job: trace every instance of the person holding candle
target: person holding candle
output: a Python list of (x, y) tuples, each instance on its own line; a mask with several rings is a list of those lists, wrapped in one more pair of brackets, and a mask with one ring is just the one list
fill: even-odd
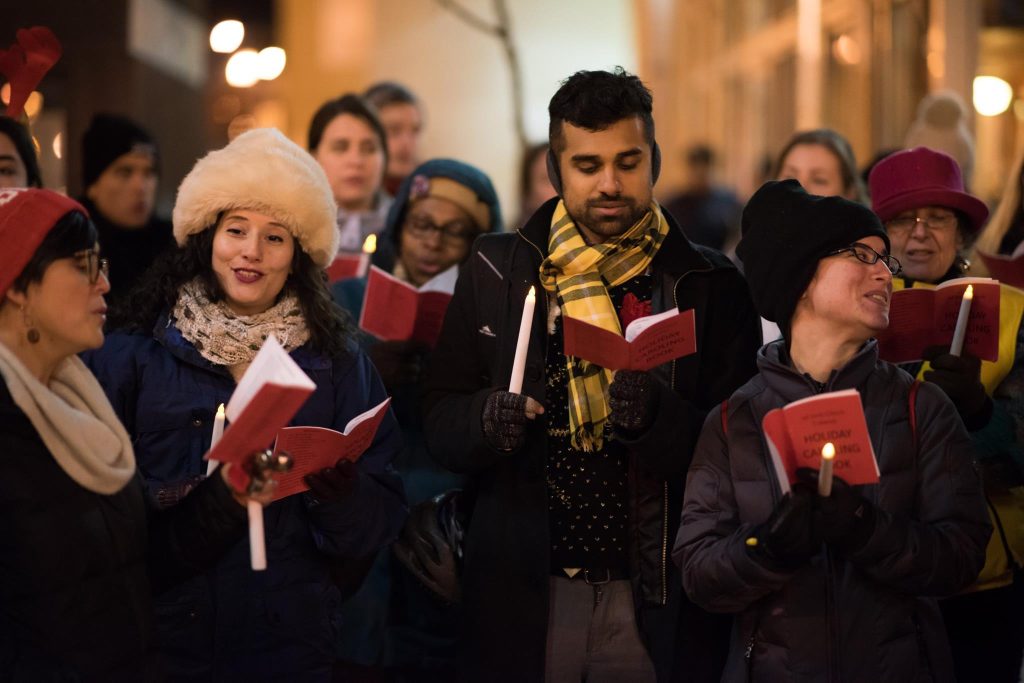
[[(904, 369), (940, 387), (952, 400), (972, 436), (996, 531), (988, 546), (985, 566), (976, 582), (961, 596), (941, 602), (959, 678), (1015, 682), (1019, 676), (1024, 642), (1024, 397), (1024, 292), (1004, 284), (1000, 288), (999, 357), (994, 363), (945, 348), (928, 349), (925, 364), (913, 364)], [(897, 152), (878, 163), (869, 176), (873, 210), (885, 224), (895, 255), (904, 265), (905, 277), (894, 282), (894, 287), (933, 287), (947, 280), (970, 274), (968, 261), (962, 256), (989, 216), (983, 202), (965, 191), (958, 164), (948, 155), (923, 147)]]
[[(795, 180), (768, 182), (753, 195), (743, 213), (743, 236), (737, 248), (755, 301), (763, 317), (778, 323), (784, 337), (763, 346), (757, 354), (759, 373), (706, 418), (687, 481), (682, 517), (673, 553), (689, 597), (707, 609), (736, 615), (724, 680), (953, 681), (949, 648), (935, 599), (970, 585), (981, 567), (991, 530), (978, 476), (973, 470), (971, 441), (950, 400), (933, 383), (919, 385), (900, 369), (879, 359), (873, 335), (887, 326), (893, 274), (899, 272), (900, 262), (889, 254), (889, 239), (879, 219), (866, 207), (842, 198), (808, 195)], [(878, 485), (850, 487), (837, 466), (828, 497), (817, 493), (816, 471), (803, 470), (791, 493), (782, 497), (760, 425), (766, 412), (823, 391), (858, 389), (881, 476)]]
[[(374, 264), (413, 286), (420, 286), (436, 275), (465, 262), (477, 235), (501, 231), (502, 217), (497, 194), (488, 176), (473, 165), (451, 159), (433, 159), (417, 166), (399, 187), (380, 239), (381, 248), (374, 253)], [(343, 623), (339, 644), (343, 660), (365, 667), (384, 665), (417, 679), (430, 673), (438, 680), (450, 679), (454, 664), (454, 634), (458, 614), (424, 593), (403, 568), (393, 566), (390, 550), (381, 553), (361, 590), (348, 600), (343, 611), (353, 617)], [(431, 498), (463, 484), (463, 477), (439, 467), (427, 453), (421, 414), (423, 368), (430, 362), (430, 348), (415, 341), (379, 341), (362, 334), (360, 340), (392, 395), (392, 405), (402, 431), (404, 446), (395, 464), (403, 480), (410, 505), (432, 506)], [(366, 278), (351, 278), (332, 284), (334, 299), (356, 319), (360, 318), (366, 287)], [(408, 551), (423, 550), (423, 557), (452, 552), (450, 548), (428, 548), (417, 542), (431, 537), (413, 526), (427, 515), (412, 513), (403, 535)], [(441, 561), (424, 563), (424, 579), (430, 581), (429, 571), (443, 571)]]
[[(80, 204), (57, 193), (38, 189), (2, 189), (0, 197), (0, 341), (0, 450), (5, 460), (0, 492), (5, 531), (0, 537), (0, 656), (4, 679), (31, 681), (78, 680), (86, 681), (147, 680), (159, 677), (160, 667), (154, 652), (152, 596), (212, 567), (244, 534), (246, 496), (227, 485), (227, 465), (197, 487), (186, 504), (160, 512), (147, 503), (131, 440), (98, 383), (76, 354), (102, 345), (108, 288), (107, 261), (99, 257), (97, 230)], [(253, 499), (268, 503), (273, 489), (268, 487)]]
[[(652, 198), (661, 160), (654, 137), (651, 94), (637, 77), (620, 70), (579, 72), (567, 79), (551, 100), (549, 174), (559, 196), (543, 204), (516, 233), (480, 236), (462, 270), (426, 380), (425, 427), (431, 455), (448, 469), (466, 473), (475, 496), (462, 569), (463, 621), (458, 672), (460, 680), (527, 681), (631, 680), (717, 680), (729, 624), (688, 604), (667, 554), (680, 509), (683, 480), (704, 414), (752, 375), (755, 350), (760, 342), (757, 318), (741, 275), (722, 253), (688, 242), (676, 221)], [(619, 335), (632, 319), (672, 309), (695, 310), (697, 352), (646, 372), (611, 371), (563, 354), (563, 316), (585, 319)], [(529, 331), (520, 394), (512, 374), (525, 316)], [(534, 314), (530, 313), (528, 293), (534, 288)]]
[[(291, 423), (343, 430), (350, 419), (385, 400), (385, 390), (367, 356), (358, 348), (349, 318), (331, 301), (323, 270), (337, 250), (336, 203), (324, 173), (312, 157), (274, 129), (255, 129), (199, 160), (180, 186), (174, 210), (174, 231), (179, 248), (159, 263), (110, 324), (116, 330), (88, 360), (130, 433), (150, 495), (165, 507), (188, 503), (192, 489), (203, 477), (216, 407), (227, 401), (266, 337), (272, 333), (317, 387)], [(356, 463), (344, 462), (305, 478), (311, 490), (273, 503), (265, 510), (266, 572), (251, 571), (248, 542), (238, 542), (212, 570), (162, 597), (158, 604), (160, 645), (172, 679), (330, 681), (334, 660), (334, 639), (341, 597), (330, 575), (347, 559), (373, 554), (395, 538), (405, 517), (404, 493), (391, 464), (401, 444), (395, 418), (389, 411), (369, 448)]]
[(339, 252), (357, 254), (361, 252), (367, 237), (382, 232), (392, 200), (382, 187), (388, 156), (386, 133), (373, 106), (358, 95), (349, 93), (323, 103), (312, 118), (308, 132), (308, 149), (323, 169), (328, 178), (338, 209)]

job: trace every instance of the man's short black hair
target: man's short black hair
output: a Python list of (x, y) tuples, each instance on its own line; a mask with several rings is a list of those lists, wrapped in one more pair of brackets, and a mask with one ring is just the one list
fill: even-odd
[(549, 143), (556, 154), (560, 154), (565, 146), (562, 123), (567, 122), (577, 127), (593, 131), (603, 130), (623, 119), (638, 116), (643, 123), (646, 140), (653, 149), (655, 132), (652, 110), (652, 94), (638, 77), (627, 72), (620, 66), (613, 71), (579, 71), (564, 81), (549, 103)]

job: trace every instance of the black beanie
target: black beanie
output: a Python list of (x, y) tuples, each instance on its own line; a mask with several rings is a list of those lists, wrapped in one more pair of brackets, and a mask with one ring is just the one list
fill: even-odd
[(120, 156), (136, 150), (150, 153), (157, 160), (158, 154), (155, 142), (150, 134), (132, 121), (121, 116), (109, 114), (97, 114), (93, 119), (83, 137), (82, 151), (83, 167), (83, 188), (89, 188), (108, 167)]
[(818, 261), (830, 252), (841, 249), (865, 237), (876, 236), (884, 240), (886, 251), (890, 246), (889, 239), (879, 218), (866, 206), (836, 196), (824, 197), (808, 194), (796, 180), (768, 181), (752, 196), (744, 209), (742, 217), (742, 237), (735, 251), (743, 263), (744, 272), (756, 307), (761, 316), (778, 324), (788, 339), (790, 322), (798, 301), (816, 272)]

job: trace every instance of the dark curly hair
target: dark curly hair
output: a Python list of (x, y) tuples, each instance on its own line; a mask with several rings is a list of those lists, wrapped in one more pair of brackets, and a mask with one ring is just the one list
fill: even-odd
[(579, 71), (564, 81), (549, 103), (549, 143), (556, 154), (561, 154), (565, 147), (562, 122), (591, 131), (603, 130), (619, 121), (634, 116), (641, 118), (647, 143), (653, 148), (655, 136), (655, 129), (652, 111), (653, 98), (650, 91), (639, 78), (618, 66), (614, 72), (600, 71)]
[[(182, 285), (194, 279), (198, 280), (205, 294), (213, 301), (220, 301), (226, 296), (212, 268), (212, 249), (216, 223), (210, 228), (189, 236), (185, 244), (159, 257), (146, 275), (122, 302), (109, 312), (108, 327), (112, 330), (151, 334), (159, 318), (175, 305)], [(349, 314), (334, 303), (328, 288), (326, 275), (296, 243), (291, 270), (282, 292), (293, 291), (297, 297), (310, 333), (309, 342), (313, 349), (332, 358), (344, 358), (350, 353), (349, 342), (355, 338), (356, 328)]]

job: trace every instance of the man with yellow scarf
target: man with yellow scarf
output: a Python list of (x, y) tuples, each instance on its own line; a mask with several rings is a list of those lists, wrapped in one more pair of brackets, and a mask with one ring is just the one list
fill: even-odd
[[(425, 429), (432, 455), (447, 468), (468, 473), (473, 504), (461, 574), (464, 609), (458, 676), (467, 681), (718, 680), (728, 640), (728, 621), (702, 612), (686, 600), (676, 568), (668, 560), (669, 543), (677, 531), (686, 474), (705, 414), (754, 374), (760, 324), (742, 276), (723, 254), (688, 242), (679, 226), (652, 197), (661, 159), (654, 136), (651, 94), (638, 78), (620, 70), (577, 73), (565, 81), (551, 100), (549, 174), (559, 196), (546, 203), (516, 232), (479, 238), (460, 276), (428, 374)], [(694, 310), (697, 351), (646, 372), (614, 371), (563, 353), (563, 319), (567, 315), (620, 335), (632, 319), (673, 309)], [(507, 392), (525, 297), (532, 285), (538, 295), (521, 394)]]

